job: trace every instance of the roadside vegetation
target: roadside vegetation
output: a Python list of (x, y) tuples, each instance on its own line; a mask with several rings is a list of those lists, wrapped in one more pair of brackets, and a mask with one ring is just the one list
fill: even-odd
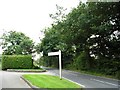
[(78, 72), (82, 74), (94, 75), (97, 76), (108, 78), (114, 79), (118, 79), (118, 76), (108, 75), (104, 74), (106, 73), (102, 73), (98, 71), (93, 70), (95, 71), (89, 70), (87, 71), (83, 70), (79, 70), (73, 69), (75, 70), (71, 69), (68, 69), (72, 71)]
[(13, 69), (32, 69), (33, 67), (33, 63), (32, 56), (30, 55), (2, 55), (2, 70)]
[[(10, 31), (8, 32), (4, 32), (4, 33), (0, 38), (1, 40), (2, 38), (2, 42), (0, 43), (0, 47), (1, 46), (3, 50), (1, 64), (2, 62), (2, 70), (13, 69), (34, 69), (37, 67), (33, 65), (32, 53), (34, 53), (33, 46), (34, 48), (34, 42), (28, 37), (23, 33), (22, 32)], [(37, 69), (39, 69), (38, 66)]]
[(61, 79), (57, 76), (47, 75), (23, 75), (23, 77), (27, 80), (33, 85), (39, 88), (47, 88), (45, 89), (49, 88), (47, 89), (50, 90), (48, 89), (52, 90), (53, 87), (53, 90), (57, 90), (61, 88), (63, 88), (63, 90), (66, 89), (64, 90), (69, 90), (71, 88), (74, 90), (74, 87), (76, 89), (77, 88), (81, 88), (81, 86), (79, 86), (79, 85), (69, 81), (65, 79), (59, 80)]
[(81, 72), (87, 72), (91, 74), (99, 75), (100, 72), (102, 74), (100, 75), (108, 76), (106, 75), (111, 76), (115, 78), (120, 78), (120, 33), (119, 28), (120, 30), (119, 24), (120, 26), (119, 9), (120, 3), (114, 2), (90, 2), (85, 4), (81, 3), (75, 8), (67, 15), (66, 16), (64, 12), (65, 10), (63, 7), (57, 6), (57, 12), (54, 14), (50, 14), (50, 16), (54, 21), (54, 22), (51, 27), (45, 29), (44, 32), (45, 36), (42, 40), (42, 42), (37, 45), (36, 48), (37, 52), (43, 51), (44, 55), (40, 60), (43, 65), (55, 67), (57, 68), (58, 66), (58, 58), (57, 56), (53, 57), (49, 57), (47, 56), (48, 52), (51, 52), (61, 50), (62, 52), (62, 64), (63, 68), (77, 71)]
[(30, 55), (2, 55), (2, 62), (1, 60), (2, 67), (1, 65), (2, 70), (15, 71), (19, 71), (17, 72), (22, 71), (22, 72), (26, 71), (29, 72), (27, 71), (32, 72), (37, 71), (35, 72), (39, 71), (37, 72), (42, 71), (46, 71), (44, 70), (43, 69), (39, 67), (34, 65), (32, 58), (32, 56)]

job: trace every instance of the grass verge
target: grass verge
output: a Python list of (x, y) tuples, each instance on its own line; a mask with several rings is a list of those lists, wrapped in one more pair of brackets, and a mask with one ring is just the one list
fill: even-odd
[(118, 79), (118, 78), (112, 75), (107, 75), (103, 73), (95, 71), (88, 71), (76, 70), (70, 70), (72, 71), (79, 72), (83, 74), (87, 74), (97, 76), (108, 78), (114, 79)]
[(42, 72), (47, 71), (41, 68), (39, 69), (7, 69), (7, 71), (20, 72)]
[(57, 90), (59, 88), (64, 88), (64, 90), (71, 88), (73, 89), (80, 88), (82, 87), (77, 84), (69, 81), (65, 79), (60, 80), (58, 76), (46, 75), (32, 75), (26, 74), (28, 75), (23, 75), (23, 79), (24, 78), (30, 82), (31, 84), (39, 88), (49, 88), (51, 90), (51, 89), (55, 90), (56, 89)]

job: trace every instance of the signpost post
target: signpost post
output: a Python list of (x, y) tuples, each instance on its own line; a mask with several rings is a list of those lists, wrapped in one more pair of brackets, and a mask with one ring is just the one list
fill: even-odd
[(60, 79), (62, 79), (62, 71), (61, 58), (61, 50), (57, 51), (59, 52), (50, 52), (49, 51), (48, 56), (52, 56), (59, 55), (59, 71)]

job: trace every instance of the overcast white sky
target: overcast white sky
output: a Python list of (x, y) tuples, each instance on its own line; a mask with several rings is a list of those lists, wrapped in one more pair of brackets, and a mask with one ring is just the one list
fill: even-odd
[(77, 4), (78, 6), (80, 0), (0, 0), (0, 36), (1, 36), (3, 32), (3, 28), (6, 31), (14, 30), (19, 32), (23, 32), (24, 33), (32, 39), (37, 43), (39, 42), (39, 37), (42, 38), (43, 36), (43, 35), (40, 31), (46, 27), (49, 27), (51, 25), (52, 21), (52, 20), (49, 16), (49, 14), (55, 13), (56, 9), (56, 4), (60, 5), (58, 6), (64, 6), (62, 7), (67, 8), (68, 13), (73, 7), (77, 7)]

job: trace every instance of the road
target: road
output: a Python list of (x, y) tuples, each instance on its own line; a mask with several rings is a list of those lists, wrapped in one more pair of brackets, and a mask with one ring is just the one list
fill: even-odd
[[(23, 74), (48, 74), (48, 72), (38, 73), (28, 73), (14, 72), (0, 71), (0, 90), (3, 88), (9, 88), (10, 89), (11, 87), (11, 90), (21, 90), (22, 87), (22, 90), (27, 90), (28, 87), (28, 90), (34, 90), (32, 89), (31, 88), (25, 81), (20, 78)], [(4, 89), (2, 90), (6, 90), (8, 89)]]
[[(80, 73), (67, 70), (62, 70), (62, 73), (63, 77), (64, 77), (80, 84), (84, 86), (86, 86), (84, 87), (88, 89), (85, 89), (85, 90), (89, 89), (87, 90), (100, 90), (98, 89), (102, 90), (120, 90), (120, 89), (118, 89), (118, 81), (116, 80), (114, 80), (106, 78), (98, 77), (91, 75), (80, 74)], [(31, 90), (27, 83), (26, 83), (19, 77), (22, 76), (24, 74), (29, 74), (27, 73), (23, 73), (13, 72), (0, 71), (0, 89), (3, 88), (29, 88)], [(48, 69), (47, 68), (48, 72), (42, 73), (37, 73), (40, 74), (50, 74), (59, 75), (59, 71), (56, 69)], [(36, 74), (34, 73), (29, 73), (30, 74)]]
[[(102, 88), (102, 90), (104, 89), (105, 90), (120, 90), (120, 85), (118, 85), (118, 80), (116, 80), (105, 78), (95, 76), (91, 75), (83, 74), (80, 73), (67, 70), (62, 70), (62, 76), (73, 81), (85, 86), (85, 88), (91, 88), (93, 90), (93, 88), (97, 88), (95, 90)], [(59, 75), (59, 70), (55, 69), (46, 69), (49, 70), (47, 71), (56, 75)]]
[(19, 77), (22, 75), (17, 73), (11, 72), (0, 71), (0, 88), (31, 88), (27, 85), (29, 84), (27, 84)]

